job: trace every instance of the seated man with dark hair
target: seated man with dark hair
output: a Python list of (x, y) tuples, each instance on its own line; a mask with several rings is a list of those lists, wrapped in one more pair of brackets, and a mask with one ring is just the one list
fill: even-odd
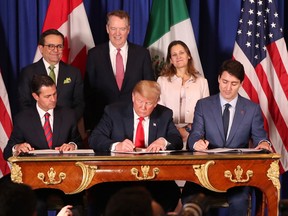
[(6, 160), (13, 155), (17, 155), (22, 152), (25, 153), (35, 149), (56, 149), (62, 151), (67, 151), (76, 149), (81, 146), (82, 141), (77, 128), (77, 120), (74, 111), (69, 108), (60, 107), (56, 106), (57, 100), (57, 92), (55, 82), (47, 75), (34, 75), (31, 85), (32, 95), (36, 102), (35, 106), (28, 108), (17, 114), (15, 118), (13, 130), (4, 151), (4, 157)]
[[(198, 100), (195, 109), (192, 131), (189, 136), (187, 144), (188, 148), (192, 150), (199, 151), (217, 148), (249, 148), (249, 141), (252, 140), (252, 147), (256, 149), (264, 149), (268, 151), (272, 151), (271, 143), (268, 139), (267, 134), (264, 128), (264, 124), (261, 110), (259, 105), (243, 97), (239, 94), (239, 90), (243, 83), (245, 74), (243, 65), (239, 62), (231, 59), (224, 62), (220, 68), (218, 79), (220, 93), (215, 95)], [(246, 216), (249, 202), (249, 195), (251, 188), (246, 186), (239, 186), (227, 190), (227, 193), (223, 193), (229, 204), (228, 212), (230, 216)], [(210, 196), (215, 197), (218, 193), (209, 190), (195, 183), (187, 181), (182, 192), (182, 200), (183, 204), (187, 203), (187, 198), (194, 194), (203, 193)]]
[[(32, 95), (37, 104), (34, 106), (26, 109), (17, 114), (15, 118), (13, 130), (4, 151), (4, 157), (6, 160), (13, 155), (17, 155), (28, 152), (35, 149), (54, 149), (62, 151), (67, 151), (74, 150), (80, 147), (82, 143), (82, 141), (77, 128), (77, 119), (74, 110), (69, 108), (56, 106), (57, 102), (57, 92), (55, 82), (47, 75), (34, 75), (31, 84)], [(38, 201), (46, 207), (39, 208), (38, 213), (40, 216), (40, 212), (47, 212), (47, 198), (51, 197), (55, 195), (62, 201), (64, 194), (62, 191), (54, 189), (39, 189), (41, 190), (36, 190)], [(72, 199), (77, 201), (77, 203), (82, 202), (82, 198), (82, 194), (78, 194), (74, 195), (70, 195), (68, 203), (72, 203)]]

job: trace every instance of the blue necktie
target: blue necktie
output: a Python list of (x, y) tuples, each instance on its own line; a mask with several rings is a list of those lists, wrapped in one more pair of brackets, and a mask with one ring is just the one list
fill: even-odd
[(227, 139), (227, 135), (229, 124), (230, 113), (229, 108), (231, 106), (228, 102), (226, 105), (225, 103), (225, 108), (222, 116), (223, 122), (224, 132), (225, 140)]

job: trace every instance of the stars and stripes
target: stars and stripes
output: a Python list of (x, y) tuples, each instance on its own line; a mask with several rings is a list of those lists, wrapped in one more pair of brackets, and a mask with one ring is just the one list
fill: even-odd
[(267, 130), (275, 151), (282, 155), (281, 160), (283, 171), (288, 171), (288, 156), (287, 152), (288, 146), (288, 113), (287, 109), (288, 105), (288, 76), (287, 72), (288, 66), (288, 56), (285, 42), (283, 36), (283, 30), (279, 23), (279, 17), (274, 0), (243, 0), (242, 3), (241, 15), (239, 21), (235, 46), (234, 45), (233, 57), (244, 65), (245, 71), (245, 78), (240, 94), (244, 95), (260, 105), (263, 113), (265, 129)]
[(0, 72), (0, 178), (5, 175), (6, 175), (10, 172), (10, 168), (7, 162), (3, 157), (3, 153), (4, 149), (7, 144), (9, 138), (12, 131), (12, 124), (10, 107), (9, 102), (8, 95), (6, 91), (5, 85), (3, 81), (1, 71)]

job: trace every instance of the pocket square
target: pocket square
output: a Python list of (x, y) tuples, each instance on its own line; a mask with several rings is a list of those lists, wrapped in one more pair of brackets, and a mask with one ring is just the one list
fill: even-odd
[(72, 78), (68, 77), (64, 80), (63, 84), (66, 84), (71, 83), (71, 79)]

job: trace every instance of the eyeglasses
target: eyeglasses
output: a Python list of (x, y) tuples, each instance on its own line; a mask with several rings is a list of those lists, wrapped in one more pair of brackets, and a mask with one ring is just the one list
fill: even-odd
[(64, 46), (65, 45), (59, 44), (58, 45), (52, 44), (46, 44), (48, 45), (44, 45), (42, 46), (47, 46), (48, 48), (48, 50), (54, 50), (56, 48), (61, 51), (63, 50)]

